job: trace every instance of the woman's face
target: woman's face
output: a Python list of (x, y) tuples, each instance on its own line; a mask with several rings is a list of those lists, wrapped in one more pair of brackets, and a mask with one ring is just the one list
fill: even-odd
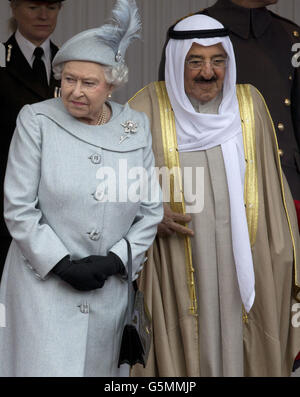
[(53, 32), (56, 26), (58, 14), (62, 4), (58, 2), (53, 3), (45, 1), (41, 2), (37, 1), (19, 0), (18, 2), (12, 3), (12, 13), (17, 22), (20, 33), (35, 45), (39, 45), (45, 41)]
[(112, 91), (112, 85), (106, 82), (102, 66), (94, 62), (76, 61), (65, 62), (62, 74), (61, 89), (63, 102), (65, 107), (71, 115), (80, 121), (90, 124), (96, 124), (99, 117), (102, 111), (102, 107), (108, 96)]

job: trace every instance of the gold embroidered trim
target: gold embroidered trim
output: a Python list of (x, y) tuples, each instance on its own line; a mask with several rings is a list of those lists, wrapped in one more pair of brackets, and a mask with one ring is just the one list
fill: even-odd
[(141, 89), (132, 96), (128, 101), (128, 103), (129, 103), (137, 97), (138, 95), (139, 94), (150, 85), (147, 85)]
[(242, 310), (242, 319), (244, 324), (248, 324), (249, 320), (248, 315), (243, 305)]
[(294, 259), (294, 265), (295, 285), (300, 288), (300, 284), (298, 280), (297, 267), (297, 259), (295, 243), (295, 239), (293, 233), (289, 215), (286, 202), (284, 186), (283, 181), (283, 174), (281, 166), (281, 162), (279, 152), (279, 148), (277, 139), (276, 132), (272, 118), (267, 105), (264, 98), (260, 92), (260, 91), (255, 88), (258, 93), (260, 96), (264, 104), (270, 120), (272, 126), (273, 134), (276, 146), (277, 152), (277, 160), (279, 168), (280, 180), (282, 195), (283, 202), (287, 218), (289, 228), (293, 247)]
[[(154, 82), (160, 110), (160, 116), (164, 153), (165, 163), (169, 170), (173, 170), (175, 172), (170, 173), (170, 204), (173, 211), (183, 214), (185, 214), (185, 205), (183, 192), (178, 149), (174, 114), (170, 103), (164, 82)], [(197, 302), (194, 277), (194, 270), (192, 262), (192, 251), (190, 237), (185, 235), (184, 239), (185, 247), (185, 254), (187, 261), (187, 270), (190, 300), (190, 305), (189, 310), (192, 315), (197, 315)], [(179, 191), (181, 196), (181, 201), (174, 200), (174, 194)]]
[(237, 96), (239, 104), (242, 125), (246, 166), (244, 189), (244, 196), (245, 204), (249, 235), (251, 246), (255, 245), (258, 223), (258, 210), (259, 206), (258, 197), (258, 188), (257, 165), (256, 149), (255, 126), (253, 102), (249, 85), (237, 85)]

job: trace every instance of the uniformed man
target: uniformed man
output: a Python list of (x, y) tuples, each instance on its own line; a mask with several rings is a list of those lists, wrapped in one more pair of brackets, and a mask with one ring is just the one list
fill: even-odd
[[(300, 42), (300, 27), (294, 23), (268, 10), (265, 6), (277, 3), (278, 0), (218, 0), (214, 5), (199, 12), (212, 17), (220, 22), (230, 30), (230, 37), (234, 47), (237, 64), (237, 83), (250, 83), (260, 90), (266, 101), (273, 119), (278, 141), (279, 151), (283, 170), (288, 180), (298, 213), (300, 217), (300, 68), (294, 68), (292, 64), (292, 47), (294, 43)], [(164, 55), (160, 67), (159, 78), (164, 81)]]
[[(26, 104), (30, 104), (50, 98), (56, 95), (59, 89), (59, 82), (54, 79), (51, 67), (51, 63), (58, 49), (49, 39), (55, 28), (62, 0), (10, 0), (13, 17), (10, 22), (13, 34), (5, 44), (6, 52), (5, 64), (1, 63), (0, 72), (0, 128), (1, 132), (0, 137), (0, 151), (1, 155), (0, 160), (1, 192), (2, 190), (9, 146), (15, 127), (17, 115), (22, 107)], [(1, 193), (0, 240), (0, 278), (9, 245), (11, 240), (3, 219), (3, 193)]]

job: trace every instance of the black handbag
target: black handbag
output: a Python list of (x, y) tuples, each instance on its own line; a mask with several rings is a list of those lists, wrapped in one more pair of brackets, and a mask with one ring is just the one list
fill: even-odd
[(132, 256), (130, 242), (126, 239), (128, 251), (128, 302), (126, 322), (122, 335), (118, 366), (125, 363), (130, 365), (131, 367), (137, 363), (142, 364), (145, 368), (147, 361), (151, 343), (152, 330), (151, 325), (151, 317), (144, 301), (144, 295), (137, 287), (136, 282), (132, 283)]

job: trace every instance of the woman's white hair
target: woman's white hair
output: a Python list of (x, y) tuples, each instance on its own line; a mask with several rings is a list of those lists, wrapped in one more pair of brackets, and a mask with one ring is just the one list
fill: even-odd
[[(102, 68), (104, 73), (105, 79), (108, 84), (112, 84), (115, 88), (118, 88), (122, 86), (127, 83), (128, 79), (128, 68), (126, 64), (124, 63), (119, 64), (121, 65), (113, 66), (101, 65)], [(65, 63), (61, 63), (61, 64), (56, 65), (53, 69), (54, 76), (56, 80), (61, 80), (62, 74), (64, 67)]]

